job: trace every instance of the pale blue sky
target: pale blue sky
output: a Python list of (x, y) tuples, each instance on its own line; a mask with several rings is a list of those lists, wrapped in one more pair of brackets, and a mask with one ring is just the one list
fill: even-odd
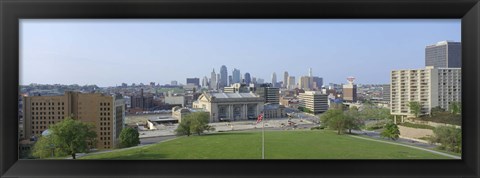
[(390, 70), (397, 69), (424, 68), (424, 46), (445, 40), (460, 41), (461, 37), (460, 20), (237, 20), (72, 20), (51, 20), (23, 19), (20, 24), (20, 84), (38, 83), (43, 84), (96, 84), (100, 86), (114, 86), (123, 83), (145, 83), (154, 82), (164, 84), (174, 80), (184, 83), (186, 77), (209, 77), (213, 67), (217, 73), (222, 65), (226, 65), (230, 76), (233, 68), (240, 69), (241, 73), (249, 72), (252, 76), (271, 81), (271, 73), (276, 72), (278, 81), (282, 81), (284, 70), (298, 79), (300, 75), (308, 75), (308, 68), (312, 67), (313, 75), (323, 77), (325, 83), (345, 83), (348, 76), (357, 77), (357, 83), (388, 83)]

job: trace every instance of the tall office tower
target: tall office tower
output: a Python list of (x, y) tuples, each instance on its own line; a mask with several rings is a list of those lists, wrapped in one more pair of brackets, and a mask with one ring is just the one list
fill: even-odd
[(55, 124), (61, 121), (66, 117), (71, 117), (80, 121), (94, 124), (97, 135), (96, 139), (97, 143), (91, 145), (101, 149), (112, 149), (117, 143), (120, 133), (124, 126), (125, 114), (125, 101), (121, 95), (116, 95), (116, 96), (99, 93), (84, 93), (68, 91), (63, 94), (65, 95), (53, 96), (28, 96), (23, 98), (24, 128), (26, 138), (41, 135), (43, 131), (47, 130), (50, 125)]
[(249, 85), (251, 82), (251, 78), (250, 73), (247, 72), (246, 74), (245, 72), (244, 79), (245, 84)]
[(347, 78), (348, 84), (343, 85), (343, 100), (349, 102), (356, 102), (357, 100), (357, 85), (355, 84), (354, 83), (355, 78), (353, 77), (349, 77)]
[(191, 84), (195, 85), (196, 86), (200, 86), (200, 82), (199, 78), (187, 78), (186, 81), (186, 85)]
[(313, 79), (312, 88), (316, 89), (318, 90), (319, 88), (320, 90), (323, 85), (323, 78), (314, 76)]
[(293, 76), (289, 76), (287, 84), (288, 85), (288, 89), (292, 89), (296, 88), (295, 77)]
[(272, 87), (276, 87), (277, 83), (277, 79), (276, 74), (274, 71), (271, 78)]
[(240, 70), (235, 68), (234, 69), (232, 73), (232, 77), (233, 83), (240, 83), (241, 79), (241, 77)]
[(283, 86), (281, 87), (285, 88), (288, 88), (288, 79), (289, 75), (287, 71), (285, 71), (284, 74)]
[(461, 42), (442, 41), (432, 45), (426, 46), (425, 51), (425, 66), (431, 66), (441, 68), (461, 68)]
[(210, 85), (210, 89), (215, 90), (217, 89), (217, 73), (216, 75), (214, 68), (213, 71), (211, 73)]
[(232, 75), (229, 75), (228, 78), (228, 86), (231, 86), (233, 83), (233, 79)]
[(427, 66), (425, 69), (407, 70), (393, 70), (391, 73), (390, 111), (396, 120), (398, 116), (401, 119), (412, 116), (410, 109), (408, 106), (409, 102), (419, 102), (422, 107), (421, 112), (422, 115), (431, 114), (431, 108), (438, 106), (446, 110), (450, 110), (449, 105), (452, 102), (461, 102), (461, 68), (435, 68), (431, 66)]
[(302, 76), (299, 81), (299, 88), (305, 90), (311, 90), (310, 82), (311, 78), (312, 77), (306, 76)]
[(221, 89), (220, 86), (220, 77), (221, 77), (220, 73), (217, 73), (217, 78), (216, 76), (217, 81), (216, 85), (216, 89), (220, 90)]
[(209, 87), (208, 83), (208, 79), (207, 76), (204, 76), (203, 80), (202, 81), (202, 87), (204, 88), (208, 88)]
[[(324, 94), (323, 94), (319, 91), (305, 91), (305, 93), (299, 93), (299, 98), (300, 102), (299, 105), (303, 107), (307, 108), (316, 114), (321, 113), (322, 113), (328, 110), (328, 95)], [(304, 76), (308, 78), (310, 77), (306, 76)]]
[(252, 79), (251, 83), (256, 84), (257, 84), (257, 78), (256, 77), (252, 77)]
[(228, 78), (228, 74), (227, 67), (224, 65), (222, 65), (220, 71), (219, 87), (222, 88), (226, 86), (227, 86)]
[(309, 68), (309, 73), (308, 78), (309, 76), (309, 83), (308, 81), (309, 85), (308, 83), (310, 89), (313, 89), (314, 88), (313, 83), (314, 82), (313, 79), (312, 68)]

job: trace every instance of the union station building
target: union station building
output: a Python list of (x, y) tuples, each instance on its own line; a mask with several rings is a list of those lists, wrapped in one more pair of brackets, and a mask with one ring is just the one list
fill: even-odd
[(199, 96), (197, 101), (193, 102), (193, 109), (204, 109), (210, 113), (210, 122), (230, 121), (249, 120), (256, 120), (258, 115), (263, 111), (265, 102), (263, 98), (253, 93), (208, 93), (206, 92)]

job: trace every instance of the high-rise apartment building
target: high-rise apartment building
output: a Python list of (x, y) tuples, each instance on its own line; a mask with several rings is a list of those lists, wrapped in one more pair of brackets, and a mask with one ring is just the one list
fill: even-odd
[(304, 107), (316, 114), (321, 113), (322, 113), (328, 110), (328, 95), (324, 94), (323, 94), (319, 91), (306, 91), (303, 93), (299, 93), (299, 102), (300, 100), (299, 106)]
[(461, 42), (442, 41), (432, 45), (426, 46), (425, 51), (425, 66), (431, 66), (441, 68), (461, 68)]
[(24, 124), (25, 138), (30, 138), (33, 136), (40, 135), (43, 131), (47, 130), (50, 125), (60, 122), (66, 117), (71, 117), (87, 123), (94, 123), (97, 135), (97, 143), (92, 145), (100, 149), (110, 149), (114, 147), (122, 129), (123, 129), (125, 117), (125, 102), (122, 96), (114, 96), (98, 93), (88, 93), (72, 92), (68, 91), (64, 95), (56, 96), (28, 96), (23, 98), (23, 108), (25, 121)]
[(428, 65), (425, 69), (407, 70), (393, 70), (391, 73), (391, 92), (390, 96), (391, 114), (398, 118), (402, 119), (413, 115), (408, 105), (411, 102), (419, 102), (422, 107), (421, 112), (422, 115), (429, 114), (431, 113), (431, 108), (438, 106), (446, 110), (450, 110), (449, 106), (451, 102), (461, 102), (461, 68), (434, 68)]

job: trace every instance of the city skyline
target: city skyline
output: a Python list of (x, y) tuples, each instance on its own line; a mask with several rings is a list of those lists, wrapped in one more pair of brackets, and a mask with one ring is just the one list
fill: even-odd
[[(425, 59), (425, 47), (445, 40), (460, 41), (460, 20), (36, 20), (21, 20), (20, 50), (20, 85), (27, 85), (31, 83), (48, 84), (95, 84), (102, 87), (124, 84), (154, 82), (167, 85), (174, 80), (185, 84), (186, 78), (209, 78), (213, 67), (218, 75), (223, 64), (227, 69), (227, 76), (231, 75), (234, 68), (241, 71), (240, 76), (250, 73), (251, 77), (271, 81), (272, 73), (282, 74), (286, 71), (297, 79), (309, 75), (309, 68), (312, 68), (312, 75), (322, 77), (325, 83), (345, 83), (348, 76), (357, 77), (357, 83), (372, 84), (389, 83), (390, 70), (412, 68), (423, 68)], [(277, 76), (277, 82), (283, 81), (283, 76)]]

